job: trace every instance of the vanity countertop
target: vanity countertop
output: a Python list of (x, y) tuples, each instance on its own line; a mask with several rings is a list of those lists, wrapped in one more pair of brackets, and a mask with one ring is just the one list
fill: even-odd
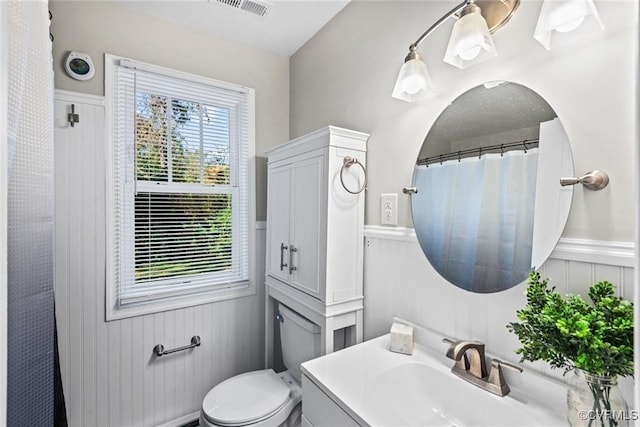
[(531, 426), (566, 426), (566, 389), (560, 382), (525, 371), (522, 375), (506, 377), (511, 387), (511, 394), (500, 398), (459, 378), (450, 372), (452, 361), (441, 355), (417, 344), (412, 355), (389, 352), (389, 334), (304, 363), (303, 363), (302, 368), (304, 375), (357, 423), (364, 426)]

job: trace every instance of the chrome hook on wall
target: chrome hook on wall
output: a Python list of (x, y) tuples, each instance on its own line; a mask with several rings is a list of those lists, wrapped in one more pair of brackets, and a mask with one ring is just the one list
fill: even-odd
[(586, 188), (590, 190), (596, 191), (600, 190), (604, 188), (608, 185), (609, 181), (609, 176), (605, 172), (598, 170), (593, 170), (578, 178), (574, 177), (566, 177), (560, 178), (560, 185), (565, 186), (578, 184), (582, 184)]
[(79, 123), (79, 116), (75, 111), (75, 104), (71, 104), (71, 112), (67, 115), (67, 119), (70, 124), (71, 128), (72, 126), (73, 128), (75, 123)]

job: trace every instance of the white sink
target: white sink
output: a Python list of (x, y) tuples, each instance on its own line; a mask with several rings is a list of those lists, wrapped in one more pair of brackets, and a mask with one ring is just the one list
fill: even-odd
[[(360, 425), (383, 426), (546, 426), (567, 425), (563, 386), (549, 379), (549, 383), (542, 386), (543, 394), (524, 388), (528, 376), (516, 381), (522, 388), (511, 386), (512, 392), (504, 398), (494, 395), (452, 374), (449, 369), (453, 362), (418, 346), (412, 356), (388, 352), (388, 336), (384, 336), (302, 364), (303, 373), (334, 402)], [(447, 349), (443, 345), (442, 354)]]
[(390, 422), (398, 422), (404, 425), (455, 426), (519, 426), (538, 425), (540, 421), (524, 407), (519, 407), (518, 402), (512, 399), (495, 396), (455, 376), (449, 372), (445, 372), (428, 364), (412, 362), (396, 366), (384, 372), (375, 378), (373, 386), (376, 390), (380, 390), (380, 407), (387, 406), (384, 411)]

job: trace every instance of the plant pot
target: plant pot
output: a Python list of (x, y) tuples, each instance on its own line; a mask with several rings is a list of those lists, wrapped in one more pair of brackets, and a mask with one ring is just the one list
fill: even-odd
[(595, 375), (575, 368), (570, 377), (567, 395), (568, 415), (568, 421), (571, 426), (600, 427), (624, 427), (629, 426), (629, 415), (628, 406), (622, 396), (617, 383), (617, 376), (605, 376)]

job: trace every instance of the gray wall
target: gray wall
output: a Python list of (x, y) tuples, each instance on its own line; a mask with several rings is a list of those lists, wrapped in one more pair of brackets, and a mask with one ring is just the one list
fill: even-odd
[[(188, 27), (173, 24), (110, 1), (63, 1), (55, 0), (49, 3), (53, 16), (51, 31), (55, 38), (53, 46), (55, 79), (55, 88), (97, 95), (104, 95), (104, 54), (108, 53), (254, 88), (256, 92), (256, 142), (255, 153), (257, 157), (257, 220), (266, 220), (266, 200), (265, 193), (266, 169), (260, 165), (265, 162), (260, 159), (265, 150), (288, 140), (289, 114), (289, 61), (287, 57), (266, 52), (251, 47), (212, 36)], [(95, 78), (85, 82), (72, 79), (64, 72), (64, 59), (71, 50), (90, 54), (96, 69)]]
[(419, 50), (425, 59), (438, 92), (432, 99), (413, 104), (398, 101), (390, 96), (399, 69), (411, 43), (432, 23), (451, 7), (449, 1), (399, 1), (353, 2), (292, 57), (290, 70), (291, 114), (290, 134), (292, 138), (330, 123), (371, 133), (367, 158), (369, 183), (367, 197), (366, 224), (380, 225), (380, 193), (399, 193), (399, 221), (402, 226), (412, 226), (409, 199), (400, 190), (411, 183), (413, 165), (425, 136), (436, 118), (449, 102), (470, 88), (489, 80), (508, 80), (523, 84), (540, 94), (556, 111), (566, 130), (572, 145), (576, 173), (581, 174), (593, 169), (601, 169), (609, 173), (612, 184), (601, 192), (589, 192), (577, 187), (564, 237), (616, 241), (634, 241), (634, 151), (635, 82), (633, 54), (637, 41), (636, 2), (625, 0), (597, 3), (606, 29), (568, 48), (546, 51), (532, 36), (541, 5), (541, 1), (524, 1), (508, 24), (493, 36), (499, 56), (463, 71), (442, 62), (452, 23), (448, 22), (426, 39)]

